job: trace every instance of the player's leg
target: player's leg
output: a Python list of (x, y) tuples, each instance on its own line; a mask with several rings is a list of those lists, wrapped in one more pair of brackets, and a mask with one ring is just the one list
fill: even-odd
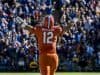
[(51, 60), (50, 67), (50, 75), (55, 75), (56, 69), (57, 71), (58, 63), (58, 56), (57, 55), (53, 55)]
[(48, 60), (46, 55), (40, 55), (39, 60), (39, 66), (41, 75), (51, 75), (49, 74), (50, 72), (50, 67), (48, 65), (48, 61), (46, 60)]
[(40, 71), (41, 75), (50, 75), (50, 67), (48, 66), (40, 66)]

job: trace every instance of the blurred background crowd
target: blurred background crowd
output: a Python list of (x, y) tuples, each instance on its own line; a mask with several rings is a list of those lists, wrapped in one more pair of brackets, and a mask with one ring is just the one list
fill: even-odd
[[(55, 20), (55, 24), (66, 25), (64, 24), (69, 25), (73, 24), (73, 25), (70, 30), (65, 33), (61, 39), (61, 41), (58, 45), (57, 43), (57, 51), (60, 59), (59, 64), (58, 71), (100, 71), (100, 26), (100, 1), (98, 0), (52, 0), (51, 5), (52, 3), (52, 13), (54, 16)], [(38, 48), (36, 38), (34, 34), (31, 34), (29, 33), (20, 26), (15, 20), (16, 16), (20, 16), (24, 20), (30, 25), (34, 26), (39, 23), (45, 15), (46, 13), (45, 11), (48, 4), (48, 0), (0, 0), (0, 71), (37, 71), (39, 70), (38, 65)]]

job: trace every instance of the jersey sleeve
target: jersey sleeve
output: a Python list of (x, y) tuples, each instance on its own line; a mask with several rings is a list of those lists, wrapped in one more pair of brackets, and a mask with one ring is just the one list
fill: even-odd
[(36, 26), (31, 29), (31, 33), (35, 34), (38, 33), (39, 29), (40, 31), (40, 26)]

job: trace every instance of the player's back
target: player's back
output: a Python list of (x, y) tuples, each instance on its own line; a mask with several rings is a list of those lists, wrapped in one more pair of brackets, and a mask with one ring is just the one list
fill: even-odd
[(59, 36), (59, 34), (60, 34), (62, 30), (61, 31), (61, 27), (57, 26), (53, 26), (53, 27), (49, 29), (44, 27), (39, 27), (37, 31), (36, 35), (38, 42), (38, 46), (40, 51), (38, 52), (43, 53), (56, 53), (56, 48), (57, 36)]

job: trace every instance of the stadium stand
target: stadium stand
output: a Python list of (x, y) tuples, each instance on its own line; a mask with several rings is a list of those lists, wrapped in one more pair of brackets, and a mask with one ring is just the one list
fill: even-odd
[[(52, 0), (52, 14), (54, 15), (55, 19), (55, 24), (62, 24), (60, 25), (67, 24), (73, 24), (73, 27), (67, 32), (63, 35), (61, 42), (57, 46), (57, 51), (60, 59), (59, 64), (58, 71), (100, 71), (100, 1), (98, 0)], [(35, 70), (34, 69), (38, 68), (38, 49), (37, 42), (35, 37), (36, 36), (29, 33), (16, 23), (16, 19), (15, 21), (16, 16), (19, 16), (24, 20), (30, 25), (34, 26), (40, 22), (46, 12), (45, 11), (46, 4), (46, 0), (0, 0), (0, 71), (16, 71), (14, 72), (21, 71), (29, 71), (33, 72)], [(35, 12), (37, 11), (40, 12), (40, 15), (39, 19), (36, 20)]]

